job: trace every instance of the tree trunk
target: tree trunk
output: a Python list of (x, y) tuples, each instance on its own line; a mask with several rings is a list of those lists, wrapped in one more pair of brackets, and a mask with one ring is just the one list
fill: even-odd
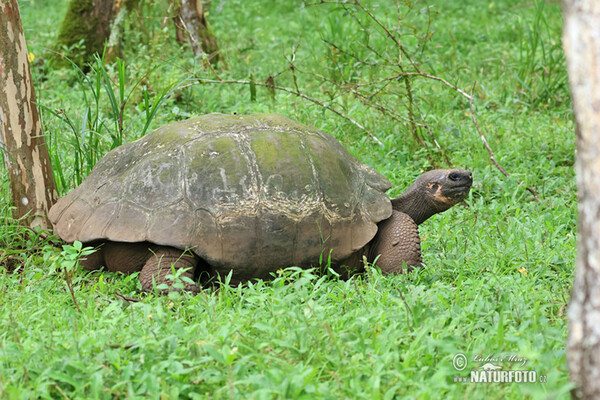
[(600, 2), (596, 0), (563, 0), (563, 10), (565, 23), (563, 39), (576, 123), (577, 157), (576, 167), (579, 202), (578, 243), (575, 278), (568, 314), (569, 324), (569, 331), (567, 343), (567, 361), (572, 381), (578, 386), (572, 393), (574, 398), (589, 399), (600, 399), (600, 393)]
[[(111, 32), (111, 26), (116, 17), (126, 1), (100, 0), (71, 0), (67, 11), (61, 25), (58, 37), (58, 42), (60, 46), (73, 47), (83, 40), (84, 48), (73, 48), (73, 52), (65, 56), (82, 68), (91, 58), (96, 53), (103, 54), (105, 44), (109, 39)], [(118, 49), (109, 49), (109, 54), (118, 55)], [(62, 52), (61, 48), (58, 53)]]
[(28, 54), (21, 20), (16, 0), (0, 0), (0, 137), (11, 186), (15, 218), (27, 217), (22, 221), (32, 227), (38, 226), (44, 229), (52, 227), (47, 218), (47, 212), (57, 198), (57, 194), (48, 153), (44, 139), (28, 60)]
[(176, 28), (176, 39), (178, 43), (183, 44), (187, 38), (195, 55), (199, 56), (204, 54), (208, 54), (208, 59), (211, 64), (215, 65), (222, 60), (216, 38), (209, 26), (204, 10), (203, 0), (176, 0), (179, 6), (176, 7), (174, 20)]

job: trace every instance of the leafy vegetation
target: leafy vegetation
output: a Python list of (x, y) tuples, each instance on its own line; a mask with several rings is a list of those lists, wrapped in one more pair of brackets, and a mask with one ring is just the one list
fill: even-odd
[[(87, 75), (76, 68), (55, 68), (49, 54), (68, 1), (20, 1), (39, 103), (60, 193), (77, 186), (104, 152), (166, 122), (212, 112), (277, 112), (335, 135), (356, 156), (388, 177), (394, 185), (390, 195), (400, 194), (420, 172), (449, 163), (474, 171), (475, 185), (465, 204), (433, 218), (420, 227), (426, 268), (404, 276), (382, 276), (376, 269), (347, 281), (295, 269), (283, 270), (273, 281), (207, 289), (199, 295), (175, 294), (165, 297), (141, 294), (136, 276), (80, 271), (73, 263), (84, 250), (77, 245), (61, 247), (25, 229), (10, 218), (8, 179), (3, 172), (0, 194), (0, 303), (0, 397), (10, 399), (43, 398), (467, 398), (566, 398), (570, 389), (565, 363), (566, 309), (572, 280), (575, 251), (574, 131), (560, 41), (561, 14), (556, 2), (507, 0), (433, 1), (424, 2), (364, 1), (366, 11), (352, 4), (305, 4), (301, 1), (213, 0), (209, 17), (229, 68), (212, 70), (175, 42), (166, 7), (142, 0), (125, 33), (123, 61), (112, 64), (93, 59)], [(482, 364), (475, 357), (527, 358), (527, 362), (492, 362), (506, 369), (534, 370), (546, 383), (465, 383), (457, 381)], [(474, 97), (478, 121), (498, 163), (512, 175), (506, 177), (491, 163), (473, 123), (468, 99), (442, 82), (425, 77), (400, 75), (412, 71), (441, 78)], [(462, 372), (452, 366), (457, 353), (467, 355), (468, 367)], [(392, 34), (415, 63), (401, 54)], [(539, 202), (524, 188), (536, 188)]]

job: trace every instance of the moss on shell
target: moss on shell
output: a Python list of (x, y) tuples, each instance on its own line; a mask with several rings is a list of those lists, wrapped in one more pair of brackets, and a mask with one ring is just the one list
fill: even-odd
[(310, 265), (326, 251), (333, 250), (332, 257), (342, 259), (371, 240), (377, 230), (376, 223), (391, 215), (391, 202), (383, 191), (390, 182), (352, 156), (331, 136), (278, 115), (254, 115), (248, 116), (213, 114), (165, 125), (135, 142), (117, 148), (101, 159), (85, 182), (62, 201), (80, 204), (81, 222), (74, 213), (67, 214), (68, 223), (57, 222), (62, 235), (69, 236), (74, 226), (85, 226), (85, 220), (102, 221), (95, 236), (92, 227), (86, 228), (86, 240), (146, 241), (181, 248), (191, 248), (214, 267), (236, 265), (236, 273), (258, 276), (282, 265)]

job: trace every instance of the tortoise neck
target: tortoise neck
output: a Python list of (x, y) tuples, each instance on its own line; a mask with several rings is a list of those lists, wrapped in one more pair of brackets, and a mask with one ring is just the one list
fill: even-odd
[(396, 211), (402, 212), (409, 215), (418, 226), (437, 212), (436, 207), (428, 201), (428, 197), (423, 195), (419, 189), (413, 184), (410, 188), (397, 198), (391, 200), (392, 204), (392, 208)]

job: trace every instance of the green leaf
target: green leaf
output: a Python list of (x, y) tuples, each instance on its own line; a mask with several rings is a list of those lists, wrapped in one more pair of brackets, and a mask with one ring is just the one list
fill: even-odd
[(216, 349), (213, 346), (207, 345), (203, 347), (216, 361), (223, 365), (227, 364), (225, 359), (221, 353)]

